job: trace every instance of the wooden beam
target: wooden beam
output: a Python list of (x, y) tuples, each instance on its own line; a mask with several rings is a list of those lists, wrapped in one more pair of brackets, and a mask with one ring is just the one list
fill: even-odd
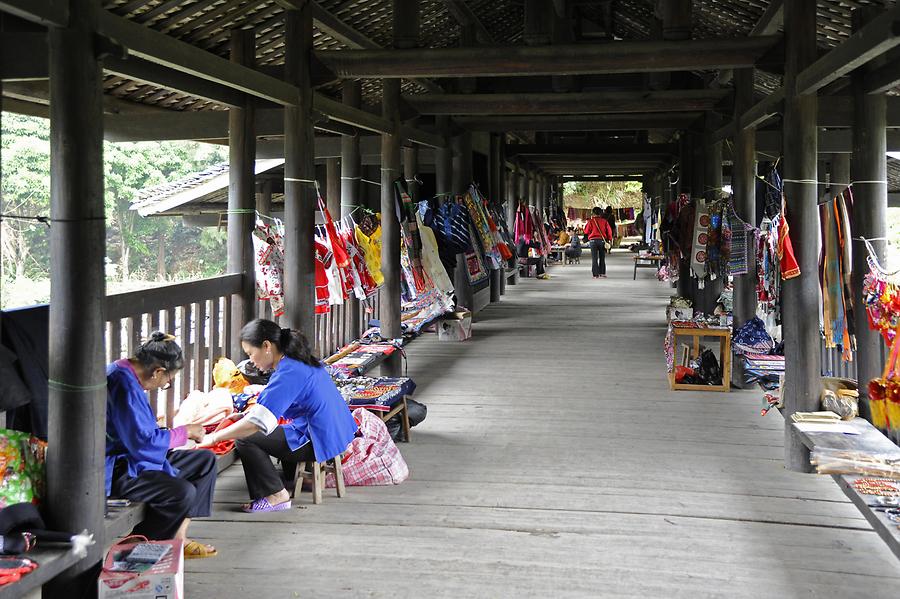
[[(313, 14), (314, 23), (317, 29), (336, 39), (352, 49), (384, 49), (378, 43), (344, 22), (313, 0), (310, 0)], [(438, 85), (427, 79), (415, 79), (416, 82), (432, 93), (440, 93), (444, 90)], [(280, 5), (295, 5), (295, 0), (276, 0)]]
[(888, 53), (888, 59), (884, 64), (877, 68), (867, 71), (863, 80), (864, 88), (866, 93), (873, 94), (886, 92), (900, 85), (900, 56), (895, 56), (892, 54), (900, 54), (896, 52)]
[(251, 95), (283, 105), (297, 105), (299, 94), (296, 87), (263, 74), (250, 68), (232, 63), (228, 60), (149, 28), (120, 17), (106, 11), (100, 11), (98, 26), (100, 33), (118, 42), (128, 49), (129, 54)]
[(3, 81), (24, 81), (49, 78), (48, 40), (46, 32), (1, 32), (0, 37), (0, 75)]
[(741, 129), (745, 129), (757, 126), (783, 110), (784, 94), (784, 89), (780, 88), (762, 100), (758, 102), (750, 109), (741, 115), (738, 124)]
[(234, 107), (240, 107), (246, 104), (247, 96), (240, 91), (190, 74), (133, 56), (123, 58), (112, 56), (108, 56), (103, 59), (103, 67), (105, 71), (133, 80), (149, 84)]
[(391, 122), (378, 115), (373, 114), (361, 109), (353, 108), (340, 102), (318, 93), (313, 93), (313, 106), (314, 110), (328, 116), (335, 121), (346, 123), (376, 133), (384, 133), (391, 130)]
[(482, 44), (491, 45), (496, 43), (493, 37), (472, 9), (462, 0), (444, 0), (444, 3), (449, 11), (460, 25), (465, 26), (473, 26), (478, 42)]
[[(783, 23), (783, 18), (784, 0), (771, 0), (765, 10), (763, 14), (748, 34), (751, 37), (773, 35), (777, 34)], [(721, 85), (731, 81), (734, 73), (732, 69), (725, 69), (720, 72), (715, 80)]]
[(67, 26), (69, 19), (69, 2), (65, 0), (0, 0), (0, 12), (8, 13), (31, 22), (46, 26), (52, 26), (63, 27)]
[(797, 77), (797, 89), (800, 94), (811, 94), (900, 44), (900, 5), (883, 13), (852, 35), (847, 40), (807, 67)]
[(509, 94), (430, 94), (404, 96), (404, 100), (421, 114), (474, 115), (558, 114), (562, 115), (583, 114), (615, 114), (653, 112), (675, 112), (682, 111), (693, 112), (711, 109), (730, 93), (726, 90), (672, 90), (670, 91), (612, 92)]
[(520, 76), (701, 70), (752, 66), (760, 56), (780, 39), (776, 35), (763, 37), (709, 40), (636, 42), (624, 41), (607, 44), (577, 45), (438, 48), (406, 50), (328, 50), (316, 52), (316, 56), (341, 78), (373, 77), (388, 78), (500, 76)]
[(587, 131), (619, 131), (657, 129), (675, 129), (687, 126), (701, 116), (702, 112), (659, 112), (654, 113), (605, 114), (587, 115), (562, 115), (547, 117), (524, 116), (520, 115), (464, 116), (454, 117), (453, 121), (458, 125), (472, 131)]
[(510, 144), (507, 148), (507, 156), (567, 156), (586, 157), (607, 155), (624, 158), (632, 156), (661, 155), (673, 155), (677, 153), (677, 147), (669, 144), (646, 144), (619, 143), (615, 144), (538, 144), (534, 145), (518, 144)]

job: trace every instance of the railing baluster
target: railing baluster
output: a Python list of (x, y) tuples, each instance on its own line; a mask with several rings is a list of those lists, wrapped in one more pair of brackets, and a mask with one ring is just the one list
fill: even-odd
[(209, 320), (210, 340), (209, 342), (211, 371), (215, 361), (222, 357), (227, 357), (227, 352), (222, 351), (220, 331), (220, 298), (213, 298), (210, 302), (210, 316)]
[(238, 361), (238, 356), (230, 356), (233, 341), (232, 305), (232, 295), (226, 295), (223, 299), (223, 307), (222, 322), (223, 338), (222, 345), (223, 349), (222, 354), (234, 360)]
[[(165, 411), (166, 426), (171, 427), (175, 411), (175, 401), (176, 385), (174, 379), (172, 384), (166, 392)], [(176, 329), (176, 314), (174, 308), (168, 308), (163, 313), (163, 321), (162, 325), (167, 333), (177, 336)], [(179, 376), (183, 377), (183, 369)]]
[(178, 308), (181, 331), (182, 346), (184, 354), (185, 366), (182, 373), (181, 388), (181, 399), (184, 399), (190, 391), (194, 388), (193, 383), (195, 368), (193, 357), (193, 348), (191, 341), (193, 306), (189, 304)]
[(113, 362), (117, 360), (121, 359), (121, 332), (122, 324), (120, 319), (115, 319), (110, 322), (109, 335), (109, 362)]
[(206, 337), (206, 330), (207, 300), (202, 300), (195, 305), (197, 309), (194, 329), (195, 337), (195, 353), (194, 358), (196, 362), (198, 379), (195, 388), (207, 391), (209, 390), (209, 379), (206, 364), (207, 360)]

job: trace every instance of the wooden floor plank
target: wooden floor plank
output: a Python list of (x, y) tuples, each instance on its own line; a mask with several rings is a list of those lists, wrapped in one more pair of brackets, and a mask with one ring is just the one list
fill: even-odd
[(611, 255), (608, 280), (592, 280), (587, 264), (550, 269), (552, 280), (525, 279), (477, 316), (471, 341), (443, 344), (427, 334), (408, 347), (408, 374), (419, 384), (415, 398), (429, 406), (428, 419), (415, 430), (413, 443), (399, 445), (411, 469), (410, 480), (396, 487), (350, 488), (343, 500), (326, 491), (325, 504), (315, 506), (303, 495), (289, 512), (250, 516), (234, 510), (247, 496), (240, 464), (220, 474), (213, 517), (193, 523), (192, 536), (219, 547), (219, 558), (186, 562), (186, 596), (269, 597), (876, 597), (891, 595), (900, 578), (897, 560), (830, 478), (786, 472), (782, 466), (783, 422), (778, 414), (760, 417), (760, 392), (705, 393), (669, 391), (663, 359), (664, 311), (671, 290), (649, 278), (632, 281), (629, 254)]

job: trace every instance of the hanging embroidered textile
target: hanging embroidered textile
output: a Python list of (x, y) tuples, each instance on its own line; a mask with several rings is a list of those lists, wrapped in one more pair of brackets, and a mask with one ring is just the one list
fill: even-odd
[(315, 268), (315, 314), (321, 314), (328, 313), (330, 309), (329, 295), (330, 295), (329, 278), (327, 271), (332, 260), (329, 248), (317, 239), (314, 242)]
[(371, 275), (377, 286), (381, 286), (384, 281), (383, 275), (381, 271), (381, 235), (382, 233), (380, 223), (375, 224), (373, 230), (368, 234), (363, 231), (363, 222), (354, 227), (354, 236), (358, 244), (363, 251), (366, 264)]
[(822, 250), (819, 261), (821, 290), (823, 299), (823, 318), (826, 348), (842, 347), (843, 361), (852, 361), (852, 350), (855, 344), (852, 328), (852, 296), (848, 284), (851, 265), (844, 262), (845, 258), (844, 247), (850, 243), (849, 219), (844, 220), (847, 213), (844, 207), (845, 199), (842, 193), (835, 198), (819, 206), (822, 244)]
[(394, 181), (395, 199), (395, 204), (403, 242), (406, 246), (412, 279), (410, 283), (413, 287), (413, 293), (417, 294), (425, 291), (426, 285), (421, 258), (421, 240), (418, 233), (417, 222), (415, 218), (416, 207), (408, 193), (403, 179), (398, 179)]
[(476, 235), (471, 239), (480, 241), (482, 251), (488, 266), (492, 269), (496, 269), (500, 268), (501, 257), (496, 245), (483, 207), (483, 203), (476, 187), (471, 185), (463, 200), (469, 212), (472, 229)]
[[(484, 264), (481, 246), (479, 243), (472, 243), (471, 251), (467, 251), (464, 255), (465, 259), (466, 272), (469, 283), (473, 286), (483, 282), (488, 279), (489, 273)], [(470, 234), (473, 239), (476, 237), (470, 223)]]
[(420, 213), (417, 211), (415, 215), (422, 243), (422, 263), (426, 273), (432, 281), (435, 288), (441, 292), (452, 294), (454, 290), (453, 284), (448, 275), (440, 259), (437, 241), (434, 231), (423, 223)]
[(694, 217), (694, 226), (692, 240), (691, 269), (695, 276), (702, 282), (707, 277), (707, 246), (709, 239), (709, 228), (711, 220), (707, 206), (702, 200), (697, 200)]
[(786, 219), (786, 215), (783, 211), (778, 220), (778, 255), (782, 279), (786, 281), (796, 277), (800, 276), (801, 272), (793, 251), (792, 243), (789, 234), (789, 227)]
[(257, 298), (264, 301), (268, 299), (274, 316), (280, 316), (284, 314), (283, 272), (284, 268), (284, 230), (283, 223), (276, 219), (266, 222), (258, 218), (253, 232), (251, 236), (254, 250), (254, 260)]
[(756, 251), (756, 230), (737, 215), (733, 203), (729, 203), (728, 225), (731, 240), (728, 261), (727, 274), (731, 276), (739, 276), (748, 274), (751, 257)]
[(900, 271), (888, 272), (880, 263), (875, 249), (869, 241), (864, 241), (868, 254), (867, 261), (870, 271), (864, 276), (863, 291), (863, 301), (867, 314), (867, 318), (870, 328), (879, 332), (882, 336), (887, 346), (892, 346), (896, 332), (900, 326)]
[(514, 240), (517, 245), (523, 241), (526, 245), (531, 243), (535, 227), (534, 220), (528, 206), (521, 204), (517, 208), (515, 217), (514, 232)]

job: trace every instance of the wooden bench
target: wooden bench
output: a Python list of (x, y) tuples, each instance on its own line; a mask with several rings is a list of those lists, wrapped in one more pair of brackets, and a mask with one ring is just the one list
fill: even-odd
[[(804, 432), (797, 428), (797, 423), (791, 423), (793, 432), (808, 449), (829, 448), (861, 451), (884, 454), (900, 459), (900, 449), (867, 421), (862, 418), (856, 418), (845, 423), (857, 430), (860, 434), (854, 435), (837, 432)], [(885, 511), (875, 511), (874, 500), (875, 496), (862, 494), (855, 489), (854, 482), (860, 478), (880, 478), (878, 477), (851, 475), (831, 475), (845, 494), (860, 511), (876, 532), (886, 543), (895, 556), (900, 557), (900, 530), (897, 523), (890, 521)], [(900, 480), (896, 483), (900, 487)]]
[(659, 255), (654, 255), (644, 256), (636, 255), (633, 257), (634, 261), (634, 267), (633, 280), (636, 280), (637, 268), (655, 268), (658, 272), (665, 258), (666, 257)]

